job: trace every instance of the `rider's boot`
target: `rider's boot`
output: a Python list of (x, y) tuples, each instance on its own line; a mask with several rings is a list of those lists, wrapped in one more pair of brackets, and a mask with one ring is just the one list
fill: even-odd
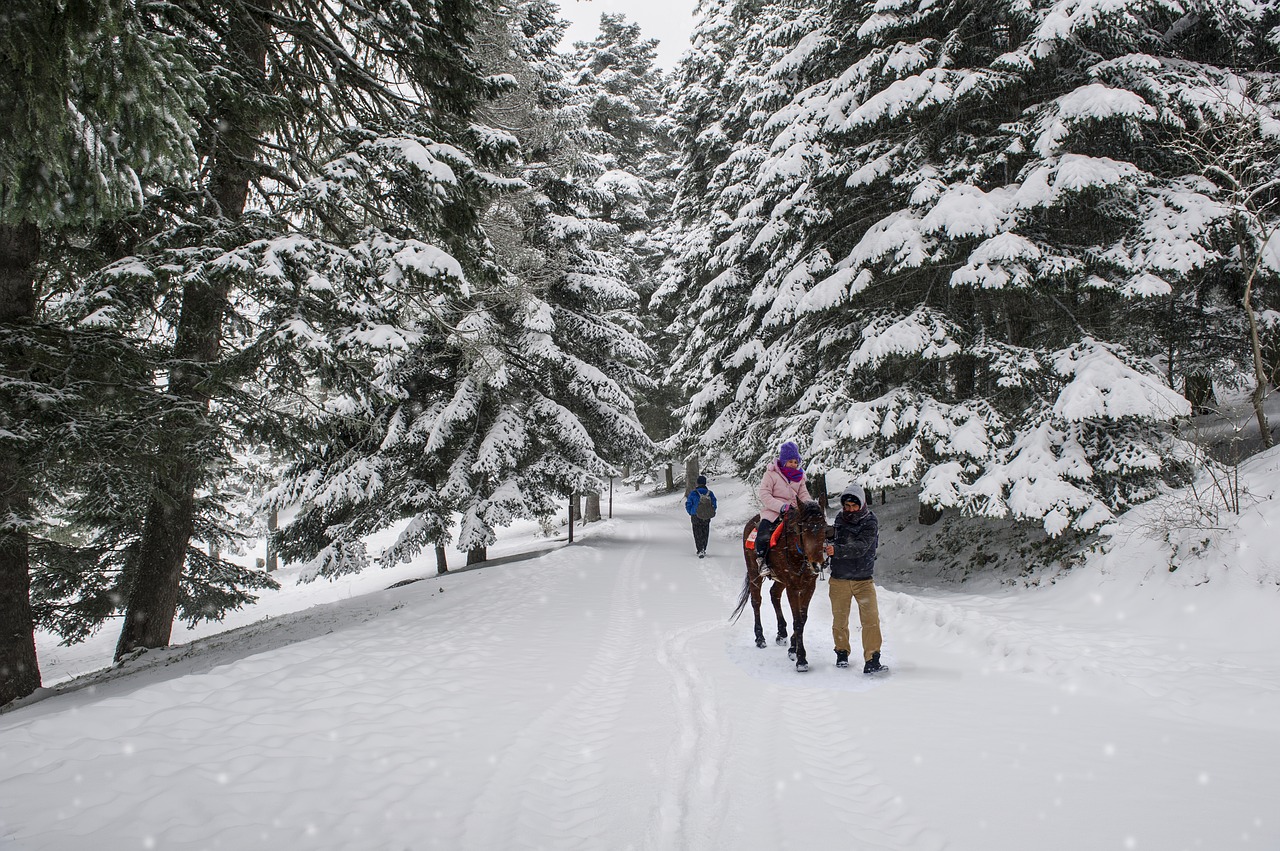
[(757, 568), (760, 579), (764, 579), (773, 578), (768, 564), (767, 554), (761, 554), (757, 553)]

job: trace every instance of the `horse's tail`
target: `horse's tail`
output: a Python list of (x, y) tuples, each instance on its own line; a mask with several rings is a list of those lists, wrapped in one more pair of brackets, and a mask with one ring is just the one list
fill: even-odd
[(746, 549), (746, 542), (751, 532), (759, 523), (760, 515), (756, 514), (745, 523), (742, 534), (744, 559), (746, 563), (746, 573), (744, 580), (743, 588), (736, 606), (730, 617), (730, 623), (735, 622), (741, 614), (750, 598), (752, 571), (754, 564), (754, 558), (752, 552)]
[(731, 624), (736, 621), (743, 611), (750, 597), (751, 582), (749, 577), (744, 578), (743, 588), (736, 606), (730, 617)]

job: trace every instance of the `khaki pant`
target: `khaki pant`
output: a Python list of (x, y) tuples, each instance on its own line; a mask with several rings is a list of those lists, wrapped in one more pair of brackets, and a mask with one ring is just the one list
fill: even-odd
[(857, 600), (860, 619), (864, 661), (869, 660), (874, 652), (880, 651), (882, 640), (875, 587), (872, 580), (856, 580), (830, 579), (829, 590), (833, 616), (833, 636), (836, 650), (850, 652), (850, 635), (848, 626), (852, 600)]

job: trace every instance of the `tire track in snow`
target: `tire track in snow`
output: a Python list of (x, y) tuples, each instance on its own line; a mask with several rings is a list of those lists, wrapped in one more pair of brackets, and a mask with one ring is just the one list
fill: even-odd
[(727, 788), (720, 774), (730, 748), (729, 731), (719, 716), (717, 695), (711, 678), (705, 677), (694, 663), (688, 646), (692, 640), (723, 627), (718, 620), (680, 629), (662, 641), (656, 657), (672, 679), (673, 719), (679, 732), (669, 767), (663, 774), (672, 779), (663, 786), (648, 846), (655, 848), (709, 848), (715, 846), (725, 817)]
[(597, 647), (590, 664), (578, 682), (528, 726), (506, 750), (466, 818), (467, 829), (461, 845), (482, 849), (511, 848), (554, 836), (556, 848), (599, 849), (607, 846), (608, 826), (602, 781), (604, 776), (603, 755), (612, 740), (641, 653), (638, 641), (638, 577), (644, 550), (634, 548), (617, 570), (609, 611), (603, 621), (603, 637), (598, 641), (591, 635), (580, 636), (578, 647)]
[[(468, 689), (466, 676), (458, 677), (457, 666), (502, 671), (511, 684), (508, 693), (515, 697), (546, 681), (554, 667), (541, 666), (537, 654), (511, 667), (512, 636), (519, 636), (520, 647), (556, 647), (554, 639), (571, 596), (571, 588), (579, 583), (576, 570), (528, 569), (514, 572), (501, 582), (486, 580), (485, 589), (464, 604), (450, 606), (447, 617), (407, 619), (395, 632), (395, 645), (428, 651), (407, 653), (397, 701), (415, 723), (401, 730), (403, 746), (385, 758), (407, 782), (379, 793), (389, 817), (401, 817), (424, 826), (420, 843), (411, 847), (455, 849), (468, 847), (467, 817), (485, 783), (474, 765), (458, 764), (447, 756), (457, 750), (457, 740), (478, 728), (509, 735), (511, 707), (480, 702), (486, 694)], [(496, 619), (495, 612), (507, 613)]]
[(876, 776), (874, 767), (858, 747), (849, 720), (838, 715), (829, 694), (813, 690), (797, 690), (788, 697), (795, 705), (783, 717), (789, 735), (802, 762), (803, 770), (813, 781), (830, 814), (843, 825), (848, 847), (866, 851), (939, 851), (948, 845), (944, 838), (913, 817), (901, 797)]

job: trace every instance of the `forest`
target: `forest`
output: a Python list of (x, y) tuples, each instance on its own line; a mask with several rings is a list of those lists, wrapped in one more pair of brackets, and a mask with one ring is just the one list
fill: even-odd
[[(401, 562), (454, 545), (478, 560), (513, 520), (553, 521), (569, 502), (698, 456), (751, 479), (784, 439), (803, 445), (811, 470), (844, 469), (870, 490), (918, 491), (921, 523), (944, 512), (1012, 520), (1053, 537), (1085, 536), (1134, 506), (1274, 440), (1266, 403), (1280, 376), (1280, 10), (1273, 3), (1100, 0), (700, 0), (691, 49), (669, 73), (654, 65), (654, 42), (621, 16), (604, 16), (598, 38), (569, 46), (552, 0), (11, 0), (0, 16), (0, 256), (0, 706), (40, 688), (36, 629), (76, 642), (108, 625), (119, 628), (116, 659), (168, 645), (174, 622), (218, 619), (276, 581), (227, 557), (242, 540), (269, 532), (273, 555), (322, 579)], [(1247, 401), (1256, 423), (1229, 459), (1189, 437), (1187, 422), (1234, 395)], [(364, 539), (397, 523), (404, 531), (376, 560)]]

